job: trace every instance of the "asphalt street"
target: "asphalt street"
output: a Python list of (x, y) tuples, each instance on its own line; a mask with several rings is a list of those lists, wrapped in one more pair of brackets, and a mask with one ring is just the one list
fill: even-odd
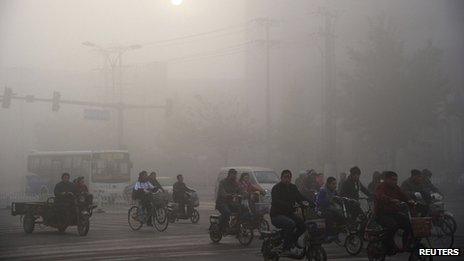
[[(19, 217), (12, 217), (8, 209), (0, 209), (0, 260), (178, 260), (186, 258), (190, 260), (262, 260), (259, 250), (261, 241), (256, 237), (249, 247), (241, 247), (235, 237), (226, 237), (218, 244), (211, 243), (208, 235), (209, 215), (214, 212), (212, 203), (203, 202), (200, 207), (200, 223), (192, 224), (187, 220), (170, 224), (165, 232), (156, 232), (150, 227), (143, 227), (138, 231), (131, 231), (127, 222), (127, 208), (107, 209), (106, 213), (96, 213), (92, 216), (90, 232), (85, 238), (77, 235), (76, 227), (70, 227), (63, 235), (53, 228), (37, 227), (32, 234), (25, 234), (20, 223)], [(367, 260), (365, 250), (355, 257), (348, 255), (344, 249), (334, 244), (324, 245), (328, 254), (329, 260)], [(458, 222), (464, 219), (464, 211), (460, 206), (460, 200), (448, 201), (448, 208), (455, 213)], [(463, 229), (459, 227), (455, 240), (455, 247), (464, 247)], [(406, 253), (389, 258), (388, 260), (407, 260)], [(450, 260), (457, 260), (460, 258), (446, 258)]]

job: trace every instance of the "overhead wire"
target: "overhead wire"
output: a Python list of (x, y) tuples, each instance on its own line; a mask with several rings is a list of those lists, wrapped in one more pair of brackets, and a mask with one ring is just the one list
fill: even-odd
[(224, 32), (228, 31), (232, 29), (244, 28), (248, 26), (249, 24), (253, 22), (253, 20), (251, 20), (240, 24), (219, 28), (212, 30), (199, 33), (181, 36), (168, 39), (161, 40), (143, 43), (141, 45), (143, 46), (156, 45), (169, 43), (187, 39), (200, 37), (204, 36), (213, 35), (217, 33)]

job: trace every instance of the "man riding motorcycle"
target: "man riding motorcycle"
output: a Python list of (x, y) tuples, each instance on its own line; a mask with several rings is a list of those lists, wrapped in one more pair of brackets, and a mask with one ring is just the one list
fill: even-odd
[(414, 168), (411, 172), (411, 176), (402, 183), (401, 188), (411, 199), (420, 200), (424, 200), (423, 204), (418, 205), (417, 207), (420, 214), (425, 215), (428, 213), (428, 206), (431, 201), (431, 195), (429, 191), (427, 191), (425, 184), (425, 178), (421, 171)]
[(70, 182), (70, 173), (63, 173), (61, 176), (61, 181), (55, 185), (54, 192), (56, 199), (56, 204), (58, 215), (61, 219), (61, 223), (64, 223), (68, 216), (68, 211), (69, 207), (73, 204), (73, 198), (77, 191), (76, 187), (74, 183)]
[(427, 169), (423, 169), (422, 172), (422, 173), (424, 177), (424, 186), (426, 191), (431, 194), (433, 193), (437, 193), (441, 195), (443, 195), (443, 193), (434, 185), (433, 184), (431, 180), (432, 174), (432, 172), (431, 171)]
[(396, 232), (400, 228), (404, 230), (402, 241), (404, 247), (406, 246), (407, 238), (411, 233), (411, 226), (407, 216), (400, 212), (400, 203), (403, 202), (414, 203), (410, 199), (407, 194), (405, 194), (397, 184), (398, 176), (395, 172), (391, 171), (383, 171), (384, 182), (379, 184), (375, 192), (374, 199), (374, 212), (377, 222), (388, 230), (385, 239), (386, 239), (385, 244), (392, 254), (397, 252), (396, 245), (394, 242), (394, 236)]
[(179, 174), (178, 176), (177, 174), (177, 182), (174, 183), (173, 188), (173, 201), (179, 204), (180, 215), (182, 216), (186, 216), (185, 207), (187, 204), (187, 215), (190, 215), (192, 212), (192, 206), (188, 204), (188, 197), (187, 193), (190, 192), (195, 192), (195, 191), (187, 187), (185, 183), (183, 181), (183, 175)]
[(227, 177), (219, 182), (216, 199), (216, 204), (215, 208), (222, 214), (219, 221), (219, 226), (221, 230), (225, 229), (232, 213), (239, 211), (240, 205), (232, 201), (232, 196), (236, 195), (241, 193), (240, 187), (238, 186), (237, 179), (237, 171), (234, 169), (229, 169)]
[(319, 192), (316, 198), (316, 206), (317, 210), (321, 212), (323, 217), (326, 219), (327, 225), (327, 234), (331, 237), (336, 235), (336, 232), (334, 228), (336, 224), (342, 224), (346, 222), (346, 221), (341, 212), (336, 206), (337, 202), (337, 193), (336, 189), (337, 185), (337, 180), (333, 177), (328, 177), (325, 185)]
[(272, 199), (270, 212), (271, 222), (275, 227), (282, 229), (284, 234), (283, 251), (286, 252), (290, 252), (290, 248), (294, 246), (300, 236), (304, 233), (305, 229), (304, 221), (295, 215), (293, 207), (295, 203), (306, 205), (308, 204), (300, 193), (295, 185), (291, 183), (292, 175), (291, 170), (283, 170), (281, 174), (281, 181), (272, 187), (271, 196)]
[[(365, 186), (360, 182), (359, 178), (361, 174), (359, 167), (355, 166), (350, 169), (350, 174), (346, 180), (342, 184), (340, 190), (340, 196), (345, 197), (359, 201), (359, 191), (363, 192), (367, 197), (371, 197), (371, 194)], [(349, 202), (347, 205), (347, 209), (350, 215), (349, 215), (351, 219), (355, 220), (359, 215), (363, 213), (363, 212), (359, 204)]]
[(63, 173), (61, 177), (61, 181), (55, 185), (54, 192), (55, 198), (56, 196), (57, 200), (62, 199), (63, 196), (70, 192), (71, 193), (75, 194), (76, 192), (76, 187), (74, 183), (70, 182), (70, 174), (68, 173)]

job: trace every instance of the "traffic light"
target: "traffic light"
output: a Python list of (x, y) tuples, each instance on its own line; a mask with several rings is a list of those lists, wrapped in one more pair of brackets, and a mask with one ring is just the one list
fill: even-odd
[(13, 96), (13, 92), (11, 88), (5, 87), (5, 88), (2, 100), (2, 108), (9, 108), (11, 103), (11, 100)]
[(171, 117), (172, 115), (173, 107), (173, 103), (171, 99), (167, 99), (166, 102), (165, 109), (165, 113), (166, 117)]
[(60, 106), (59, 104), (61, 96), (60, 92), (55, 91), (53, 92), (52, 105), (52, 111), (57, 112), (59, 110)]

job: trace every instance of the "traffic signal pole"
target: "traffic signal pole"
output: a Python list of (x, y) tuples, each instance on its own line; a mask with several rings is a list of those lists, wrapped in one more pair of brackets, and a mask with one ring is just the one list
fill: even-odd
[(5, 88), (4, 95), (0, 96), (3, 108), (9, 108), (11, 100), (23, 100), (29, 103), (38, 102), (52, 103), (52, 111), (57, 112), (59, 109), (61, 104), (80, 106), (88, 106), (115, 110), (117, 114), (117, 145), (119, 149), (124, 149), (123, 139), (124, 131), (124, 111), (128, 109), (164, 109), (166, 113), (166, 117), (170, 117), (172, 110), (172, 102), (169, 98), (164, 105), (150, 105), (126, 104), (122, 102), (98, 102), (78, 100), (71, 100), (61, 99), (61, 94), (55, 91), (52, 98), (37, 98), (32, 95), (20, 95), (14, 94), (11, 88)]

